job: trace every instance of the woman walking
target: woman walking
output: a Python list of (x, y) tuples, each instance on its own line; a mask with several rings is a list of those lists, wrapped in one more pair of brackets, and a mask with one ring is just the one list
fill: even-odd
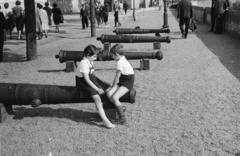
[(16, 6), (12, 8), (13, 12), (14, 16), (15, 14), (16, 20), (16, 26), (18, 34), (18, 40), (22, 39), (23, 25), (24, 16), (23, 15), (23, 8), (19, 5), (21, 5), (21, 2), (20, 1), (16, 1), (15, 4)]
[(53, 3), (53, 10), (52, 8), (53, 19), (55, 26), (55, 32), (59, 32), (59, 27), (60, 23), (63, 23), (63, 19), (64, 21), (63, 16), (61, 11), (58, 7), (57, 9), (57, 4), (55, 3)]
[(9, 9), (9, 4), (7, 3), (5, 3), (4, 6), (3, 14), (5, 18), (6, 22), (5, 25), (4, 40), (8, 39), (6, 37), (6, 35), (9, 30), (10, 39), (12, 39), (12, 32), (14, 28), (16, 25), (16, 20), (15, 16), (12, 11), (13, 10)]
[(47, 35), (49, 27), (48, 23), (49, 21), (48, 20), (48, 16), (46, 10), (44, 10), (42, 5), (40, 4), (37, 5), (37, 6), (40, 10), (40, 15), (42, 20), (42, 24), (41, 27), (42, 25), (42, 30), (46, 38), (47, 38)]

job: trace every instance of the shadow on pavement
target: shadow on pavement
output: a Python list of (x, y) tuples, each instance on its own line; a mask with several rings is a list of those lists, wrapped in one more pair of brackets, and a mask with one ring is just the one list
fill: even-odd
[[(112, 70), (116, 70), (116, 68), (105, 68), (103, 69), (94, 69), (94, 71), (105, 71)], [(133, 68), (133, 70), (141, 70), (141, 68)]]
[(82, 122), (91, 125), (95, 125), (99, 126), (96, 122), (101, 122), (101, 118), (94, 112), (87, 112), (85, 111), (68, 108), (61, 108), (55, 109), (47, 107), (31, 108), (20, 107), (13, 109), (15, 110), (15, 114), (13, 118), (13, 119), (18, 120), (20, 120), (27, 117), (51, 117), (64, 118), (77, 122)]
[(19, 42), (21, 41), (13, 42), (9, 42), (8, 40), (3, 43), (6, 45), (14, 45), (27, 44), (24, 42)]
[[(239, 36), (235, 36), (225, 32), (222, 34), (215, 34), (211, 32), (209, 32), (210, 28), (210, 25), (208, 24), (201, 23), (197, 23), (197, 30), (193, 32), (195, 33), (195, 34), (210, 51), (217, 56), (223, 65), (239, 80), (240, 80), (240, 49), (240, 38)], [(172, 13), (176, 19), (177, 21), (177, 13), (176, 9), (171, 9)]]
[(23, 62), (27, 61), (27, 59), (25, 55), (13, 54), (15, 53), (8, 52), (6, 52), (11, 50), (8, 49), (4, 49), (4, 51), (3, 55), (4, 61), (2, 62)]
[(64, 69), (61, 69), (57, 70), (38, 70), (38, 72), (46, 73), (55, 72), (64, 72), (66, 70)]

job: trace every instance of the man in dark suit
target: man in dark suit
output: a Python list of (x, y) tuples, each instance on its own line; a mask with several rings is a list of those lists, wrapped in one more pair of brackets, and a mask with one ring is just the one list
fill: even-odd
[[(190, 18), (192, 18), (192, 12), (193, 14), (192, 7), (192, 2), (191, 4), (190, 0), (182, 0), (179, 2), (178, 11), (178, 18), (180, 18), (179, 25), (182, 35), (182, 38), (187, 38), (189, 26)], [(184, 24), (185, 26), (185, 31), (184, 28)]]
[(224, 14), (226, 10), (227, 10), (230, 5), (229, 0), (215, 0), (215, 7), (216, 23), (216, 34), (220, 34), (223, 33), (223, 28)]
[(217, 0), (212, 0), (211, 13), (211, 27), (210, 32), (214, 32), (215, 24), (215, 19), (216, 21), (215, 14), (215, 1)]

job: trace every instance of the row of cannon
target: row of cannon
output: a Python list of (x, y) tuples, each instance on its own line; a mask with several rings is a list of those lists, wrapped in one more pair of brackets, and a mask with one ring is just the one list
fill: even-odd
[[(111, 43), (143, 43), (148, 42), (153, 43), (158, 47), (153, 49), (160, 49), (160, 43), (164, 42), (169, 43), (171, 42), (171, 38), (168, 36), (162, 37), (161, 38), (160, 33), (170, 33), (170, 29), (141, 29), (139, 28), (135, 29), (119, 28), (115, 28), (117, 29), (113, 31), (114, 33), (115, 31), (116, 35), (104, 35), (104, 34), (99, 37), (97, 37), (97, 40), (102, 42), (104, 45), (103, 51), (99, 53), (97, 57), (97, 61), (108, 61), (113, 60), (110, 53)], [(153, 52), (129, 52), (127, 49), (125, 55), (128, 60), (140, 60), (140, 70), (148, 70), (149, 68), (149, 59), (153, 59), (162, 60), (163, 58), (163, 54), (161, 51)], [(75, 69), (75, 62), (81, 60), (83, 56), (83, 51), (78, 51), (60, 50), (59, 54), (55, 55), (56, 60), (58, 58), (60, 63), (66, 62), (66, 71), (69, 72), (73, 72)], [(127, 34), (145, 34), (148, 33), (155, 33), (155, 36), (136, 36), (124, 35)]]
[[(84, 94), (76, 90), (75, 86), (44, 85), (34, 84), (28, 84), (6, 83), (0, 83), (0, 110), (1, 108), (1, 103), (3, 104), (6, 110), (10, 114), (14, 114), (12, 105), (30, 105), (33, 107), (37, 107), (43, 104), (50, 104), (87, 103), (91, 103), (94, 101), (88, 97), (84, 97)], [(117, 43), (132, 43), (155, 42), (159, 43), (163, 42), (170, 43), (172, 39), (168, 36), (164, 37), (160, 37), (160, 33), (168, 33), (171, 31), (168, 29), (128, 29), (118, 28), (114, 31), (117, 35), (103, 35), (96, 39), (104, 44)], [(163, 60), (163, 54), (161, 51), (153, 52), (130, 52), (126, 49), (125, 57), (130, 60), (134, 60), (138, 59), (142, 60), (147, 59), (152, 59)], [(83, 51), (76, 51), (60, 50), (59, 54), (54, 57), (59, 60), (60, 63), (67, 62), (73, 62), (80, 61), (83, 57)], [(120, 99), (121, 102), (135, 103), (136, 90), (133, 88)], [(97, 61), (108, 61), (113, 60), (110, 51), (105, 49), (97, 55)], [(114, 106), (109, 100), (105, 94), (100, 95), (104, 105), (104, 109), (114, 108)], [(124, 36), (124, 34), (144, 34), (146, 33), (155, 33), (155, 36)], [(99, 79), (97, 79), (100, 86), (105, 90), (111, 85)], [(1, 110), (0, 112), (0, 122), (1, 120)]]

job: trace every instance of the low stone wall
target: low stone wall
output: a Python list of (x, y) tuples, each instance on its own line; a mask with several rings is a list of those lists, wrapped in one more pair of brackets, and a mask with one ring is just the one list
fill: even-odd
[[(238, 11), (237, 11), (230, 10), (226, 11), (226, 16), (224, 24), (224, 30), (227, 32), (239, 35), (240, 37), (240, 12)], [(207, 7), (193, 6), (193, 16), (198, 22), (207, 23), (211, 23), (211, 8), (209, 7)]]
[(238, 11), (227, 11), (226, 14), (225, 29), (227, 32), (234, 33), (238, 33), (236, 34), (240, 35), (240, 12)]

